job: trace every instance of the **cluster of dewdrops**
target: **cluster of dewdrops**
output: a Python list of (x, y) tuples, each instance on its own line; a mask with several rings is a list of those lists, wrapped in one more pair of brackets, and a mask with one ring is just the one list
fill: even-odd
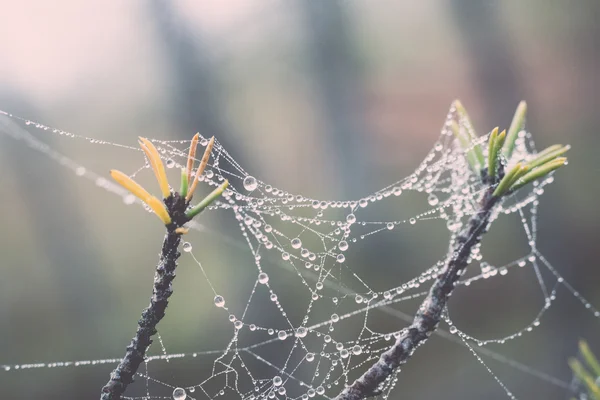
[[(448, 126), (455, 114), (451, 109), (438, 141), (417, 169), (406, 178), (360, 199), (340, 201), (314, 199), (273, 187), (247, 174), (219, 143), (214, 148), (212, 161), (199, 179), (209, 186), (217, 186), (227, 179), (232, 183), (220, 199), (208, 209), (231, 211), (238, 222), (242, 237), (254, 257), (257, 277), (242, 314), (237, 316), (229, 312), (238, 305), (229, 305), (211, 280), (210, 273), (198, 262), (213, 292), (214, 305), (225, 312), (233, 327), (233, 335), (226, 349), (221, 350), (213, 365), (220, 364), (250, 377), (253, 385), (247, 389), (231, 383), (215, 394), (205, 392), (204, 384), (218, 375), (213, 367), (213, 375), (197, 386), (175, 387), (145, 375), (146, 379), (172, 389), (173, 400), (183, 400), (200, 390), (208, 398), (223, 396), (232, 391), (245, 400), (255, 399), (332, 397), (357, 377), (355, 373), (372, 364), (402, 332), (378, 332), (368, 323), (369, 310), (423, 296), (426, 292), (422, 286), (436, 277), (452, 254), (444, 254), (442, 258), (417, 276), (381, 291), (370, 289), (369, 282), (354, 271), (348, 251), (354, 243), (403, 227), (409, 229), (418, 222), (441, 219), (449, 232), (452, 244), (468, 218), (476, 211), (482, 188), (479, 178), (472, 173), (464, 157), (464, 150), (456, 146)], [(571, 288), (536, 248), (536, 220), (539, 197), (552, 180), (551, 176), (535, 185), (521, 197), (507, 200), (493, 217), (509, 214), (519, 214), (531, 251), (507, 265), (493, 266), (484, 261), (481, 245), (474, 248), (470, 260), (480, 264), (480, 273), (459, 283), (468, 286), (489, 278), (505, 276), (512, 268), (530, 267), (534, 270), (544, 297), (544, 306), (532, 322), (517, 332), (501, 338), (479, 340), (456, 327), (448, 312), (443, 316), (452, 334), (481, 346), (491, 343), (502, 343), (519, 337), (540, 325), (541, 318), (555, 300), (558, 286), (563, 285), (599, 318), (600, 313), (578, 293)], [(277, 294), (277, 288), (263, 268), (263, 258), (272, 253), (293, 272), (311, 300), (301, 321), (290, 321)], [(362, 218), (361, 210), (380, 202), (391, 201), (409, 192), (423, 193), (430, 208), (406, 219), (371, 221)], [(97, 175), (30, 136), (22, 136), (29, 146), (51, 157), (80, 176), (93, 180), (97, 186), (122, 196), (125, 204), (135, 204), (137, 200), (102, 176)], [(247, 310), (254, 306), (253, 297), (259, 290), (267, 290), (270, 299), (289, 326), (286, 330), (263, 326), (246, 319)], [(257, 355), (253, 350), (278, 341), (295, 340), (288, 358), (283, 365), (275, 365)], [(154, 140), (169, 169), (183, 167), (187, 151), (181, 144), (190, 142)], [(344, 341), (336, 339), (335, 325), (350, 318), (362, 320), (362, 331), (354, 340)], [(239, 356), (242, 352), (277, 370), (276, 375), (259, 380)], [(104, 364), (118, 362), (118, 358), (102, 360), (57, 363), (23, 364), (12, 369)], [(533, 147), (529, 133), (521, 132), (516, 147), (517, 158), (526, 158)], [(250, 332), (266, 332), (270, 339), (262, 339), (238, 348), (239, 333), (246, 329)], [(28, 125), (70, 137), (78, 137), (99, 145), (117, 145), (79, 136), (26, 121)], [(295, 372), (302, 365), (313, 365), (313, 377), (307, 382), (297, 377)], [(310, 315), (314, 308), (332, 309), (328, 319), (316, 321)], [(167, 355), (161, 338), (162, 356), (148, 357), (146, 361), (184, 357), (185, 354)], [(394, 375), (381, 388), (385, 399), (398, 380)], [(319, 338), (320, 348), (308, 348), (304, 340), (307, 336)], [(304, 352), (300, 364), (292, 365), (291, 355), (295, 350)], [(555, 277), (554, 281), (544, 280), (538, 271), (545, 267)], [(182, 250), (194, 256), (192, 242), (183, 243)], [(341, 304), (353, 306), (353, 311), (343, 313), (338, 311)], [(341, 282), (335, 278), (340, 273), (356, 282)], [(300, 388), (299, 397), (292, 396), (291, 383)], [(335, 290), (336, 295), (324, 294), (326, 286)], [(362, 287), (362, 290), (348, 291), (345, 287)], [(131, 176), (149, 168), (147, 163)], [(204, 137), (199, 144), (206, 147), (207, 141)], [(201, 353), (190, 353), (194, 357)]]

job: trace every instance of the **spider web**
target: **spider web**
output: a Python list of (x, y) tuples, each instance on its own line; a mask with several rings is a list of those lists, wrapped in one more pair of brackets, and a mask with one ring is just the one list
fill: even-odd
[[(388, 279), (386, 288), (376, 287), (359, 266), (361, 261), (354, 250), (365, 243), (399, 231), (414, 229), (414, 225), (437, 221), (449, 232), (451, 250), (455, 236), (474, 212), (483, 187), (471, 171), (461, 148), (456, 143), (448, 126), (456, 116), (452, 108), (448, 114), (438, 141), (412, 174), (363, 198), (343, 201), (315, 199), (274, 187), (247, 173), (217, 140), (209, 165), (201, 178), (204, 185), (217, 186), (226, 178), (231, 183), (222, 198), (208, 208), (208, 213), (217, 212), (239, 226), (237, 237), (227, 239), (236, 246), (244, 246), (252, 258), (240, 272), (242, 287), (237, 294), (214, 280), (215, 269), (228, 266), (204, 264), (193, 233), (184, 237), (182, 260), (188, 258), (201, 270), (203, 281), (199, 301), (212, 303), (217, 312), (210, 323), (227, 325), (224, 346), (220, 349), (174, 353), (169, 351), (169, 342), (178, 340), (170, 329), (169, 337), (160, 336), (166, 321), (159, 326), (159, 335), (134, 383), (127, 392), (130, 399), (202, 399), (206, 398), (285, 399), (333, 398), (370, 366), (402, 331), (402, 324), (391, 331), (374, 315), (376, 311), (407, 321), (412, 318), (391, 307), (397, 303), (418, 301), (426, 295), (430, 284), (451, 254), (449, 250), (415, 276), (396, 281)], [(530, 322), (516, 331), (500, 337), (482, 338), (463, 330), (453, 321), (451, 309), (444, 312), (445, 325), (435, 333), (449, 340), (463, 344), (494, 378), (509, 398), (516, 398), (505, 383), (486, 365), (482, 356), (491, 358), (546, 382), (566, 389), (570, 384), (485, 348), (489, 344), (503, 344), (533, 331), (554, 303), (559, 288), (564, 287), (597, 319), (600, 313), (571, 286), (537, 248), (537, 211), (545, 186), (554, 181), (551, 175), (505, 199), (492, 217), (493, 221), (516, 215), (526, 239), (526, 251), (515, 259), (496, 265), (486, 260), (482, 244), (473, 249), (469, 271), (458, 284), (462, 292), (489, 279), (499, 279), (514, 270), (531, 269), (544, 300), (542, 307)], [(96, 145), (117, 146), (130, 151), (138, 151), (135, 147), (73, 134), (0, 111), (3, 115), (1, 132), (48, 156), (80, 177), (90, 180), (98, 187), (122, 197), (124, 204), (146, 206), (119, 186), (52, 148), (27, 131), (35, 127), (45, 133), (85, 140)], [(412, 193), (426, 199), (425, 210), (402, 218), (371, 219), (367, 211), (379, 207), (397, 207), (402, 198)], [(152, 139), (168, 169), (184, 168), (190, 141)], [(16, 370), (117, 364), (121, 357), (103, 359), (2, 365), (1, 371), (14, 374)], [(207, 373), (190, 383), (152, 372), (155, 364), (176, 362)], [(519, 135), (513, 160), (526, 159), (536, 151), (531, 135), (523, 130)], [(387, 398), (400, 379), (397, 372), (383, 387), (382, 397)], [(130, 176), (152, 175), (147, 161)], [(206, 229), (201, 222), (190, 222), (191, 229), (201, 231)], [(207, 138), (201, 137), (200, 146), (206, 146)]]

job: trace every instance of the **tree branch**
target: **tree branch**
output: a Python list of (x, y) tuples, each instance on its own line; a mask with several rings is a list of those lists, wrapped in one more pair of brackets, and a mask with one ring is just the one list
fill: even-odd
[(441, 319), (442, 313), (454, 289), (456, 282), (465, 270), (473, 247), (481, 241), (481, 237), (487, 230), (494, 207), (498, 203), (499, 197), (493, 196), (493, 187), (489, 186), (485, 192), (480, 203), (478, 210), (470, 219), (467, 226), (460, 232), (451, 251), (452, 256), (448, 260), (443, 270), (438, 276), (416, 314), (412, 324), (397, 339), (394, 345), (381, 355), (380, 359), (375, 363), (359, 378), (350, 386), (346, 387), (336, 398), (336, 400), (360, 400), (381, 394), (381, 385), (403, 364), (410, 358), (417, 347), (424, 343), (427, 339), (436, 329)]
[(145, 357), (146, 352), (152, 342), (151, 337), (157, 333), (156, 326), (164, 316), (168, 304), (168, 300), (173, 291), (172, 282), (175, 277), (175, 272), (177, 265), (177, 260), (181, 253), (177, 250), (181, 240), (181, 234), (176, 231), (177, 227), (182, 225), (185, 220), (184, 213), (186, 205), (185, 199), (176, 194), (165, 200), (169, 214), (174, 216), (174, 222), (167, 227), (167, 232), (164, 239), (158, 265), (155, 272), (153, 290), (149, 306), (143, 311), (139, 321), (136, 334), (127, 348), (126, 354), (118, 366), (111, 374), (109, 382), (101, 390), (101, 400), (120, 400), (128, 385), (134, 381), (134, 376)]

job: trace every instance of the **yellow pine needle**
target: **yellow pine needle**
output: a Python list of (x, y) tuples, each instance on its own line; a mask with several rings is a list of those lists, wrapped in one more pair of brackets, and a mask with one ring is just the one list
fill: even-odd
[(195, 174), (194, 180), (188, 191), (186, 197), (186, 201), (190, 201), (192, 197), (199, 180), (200, 176), (203, 172), (207, 164), (214, 145), (214, 135), (208, 143), (201, 161), (199, 166)]
[(163, 203), (157, 198), (153, 196), (151, 196), (147, 199), (146, 203), (163, 222), (166, 226), (171, 223), (171, 218), (168, 213)]
[(193, 169), (196, 152), (198, 142), (199, 138), (199, 133), (196, 133), (192, 139), (189, 151), (189, 155), (188, 155), (186, 171), (187, 171), (187, 180), (189, 183), (191, 176), (191, 174)]
[(166, 198), (170, 196), (171, 194), (168, 182), (166, 175), (165, 169), (157, 149), (147, 138), (139, 137), (141, 147), (144, 151), (149, 160), (151, 165), (153, 169), (161, 190), (163, 197)]
[(111, 170), (110, 174), (114, 180), (137, 197), (141, 200), (147, 203), (147, 199), (152, 196), (140, 185), (128, 176), (120, 171), (116, 170)]

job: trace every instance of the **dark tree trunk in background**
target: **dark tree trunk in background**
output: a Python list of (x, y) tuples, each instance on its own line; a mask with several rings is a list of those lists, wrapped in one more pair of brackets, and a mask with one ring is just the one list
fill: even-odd
[(156, 25), (160, 40), (163, 44), (164, 59), (168, 67), (167, 76), (171, 91), (170, 96), (171, 112), (181, 129), (179, 133), (174, 133), (182, 139), (190, 139), (197, 131), (206, 137), (215, 136), (219, 142), (223, 144), (239, 163), (246, 166), (242, 155), (235, 152), (235, 146), (231, 145), (238, 136), (234, 134), (223, 109), (223, 93), (218, 80), (218, 75), (211, 49), (203, 43), (200, 31), (197, 27), (191, 27), (186, 19), (182, 18), (177, 7), (177, 3), (166, 0), (151, 0), (148, 4), (150, 14)]
[(365, 131), (363, 92), (361, 88), (362, 77), (359, 70), (352, 38), (352, 24), (347, 15), (347, 3), (343, 1), (299, 1), (298, 3), (304, 23), (307, 41), (309, 61), (320, 97), (317, 106), (321, 111), (326, 123), (326, 131), (322, 133), (327, 142), (323, 144), (333, 159), (332, 164), (342, 168), (339, 177), (341, 184), (339, 188), (345, 198), (354, 198), (365, 193), (364, 185), (368, 170), (363, 153), (368, 145), (368, 136)]
[[(503, 3), (499, 2), (456, 0), (451, 0), (451, 14), (468, 55), (472, 73), (471, 82), (475, 82), (479, 89), (480, 98), (485, 101), (485, 111), (487, 115), (481, 120), (490, 121), (500, 121), (508, 127), (515, 109), (520, 100), (526, 99), (526, 88), (516, 72), (519, 68), (512, 47), (506, 21), (501, 19)], [(489, 126), (475, 126), (479, 134), (484, 134), (493, 127)], [(461, 97), (459, 92), (456, 97)]]

